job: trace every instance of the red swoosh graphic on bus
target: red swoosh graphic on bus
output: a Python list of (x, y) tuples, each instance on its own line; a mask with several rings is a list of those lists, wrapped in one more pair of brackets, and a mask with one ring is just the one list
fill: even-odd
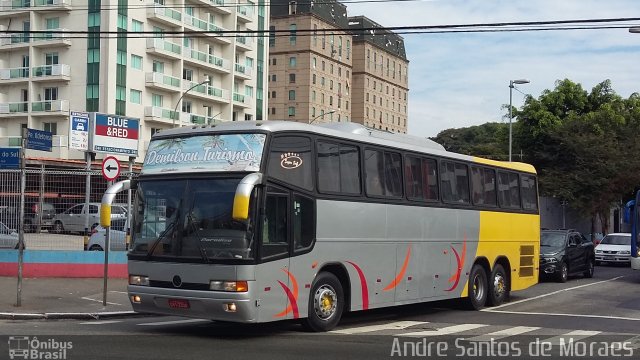
[(299, 316), (298, 308), (297, 304), (297, 300), (294, 296), (294, 295), (291, 291), (285, 284), (278, 280), (278, 282), (281, 286), (289, 299), (290, 305), (292, 309), (294, 319), (297, 319)]
[(458, 265), (456, 273), (449, 278), (449, 282), (453, 282), (452, 287), (444, 291), (452, 291), (458, 286), (460, 279), (461, 274), (464, 267), (465, 260), (466, 254), (466, 235), (465, 233), (462, 251), (462, 256), (459, 255), (456, 249), (452, 245), (451, 248), (453, 251), (456, 258), (457, 264)]
[[(293, 275), (285, 269), (280, 269), (287, 274), (290, 280), (293, 287), (293, 291), (292, 293), (294, 301), (290, 301), (290, 304), (286, 308), (286, 309), (279, 313), (273, 316), (276, 317), (282, 317), (293, 311), (295, 302), (296, 312), (297, 312), (298, 287), (297, 281)], [(285, 291), (291, 292), (288, 286)], [(282, 286), (286, 286), (279, 281), (278, 281)], [(294, 312), (294, 316), (297, 317)]]
[(352, 262), (348, 261), (346, 262), (348, 263), (354, 267), (358, 274), (360, 280), (361, 286), (363, 309), (364, 310), (368, 309), (369, 305), (369, 298), (367, 282), (363, 272), (359, 266)]
[(409, 261), (411, 253), (411, 246), (409, 246), (408, 249), (407, 253), (405, 257), (404, 262), (400, 271), (394, 280), (388, 285), (382, 291), (386, 291), (394, 289), (401, 282), (404, 277)]

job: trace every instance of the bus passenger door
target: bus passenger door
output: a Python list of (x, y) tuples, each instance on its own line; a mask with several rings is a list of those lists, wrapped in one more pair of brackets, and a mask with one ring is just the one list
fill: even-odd
[(261, 222), (259, 255), (261, 260), (257, 266), (255, 275), (257, 287), (256, 296), (259, 308), (259, 321), (270, 321), (293, 318), (294, 309), (290, 304), (289, 297), (294, 295), (289, 279), (289, 258), (290, 240), (289, 209), (290, 197), (287, 191), (269, 185), (266, 190), (264, 212), (260, 217)]

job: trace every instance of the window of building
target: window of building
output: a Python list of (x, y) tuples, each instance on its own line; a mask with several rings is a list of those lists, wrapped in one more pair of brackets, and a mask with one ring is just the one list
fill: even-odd
[(333, 80), (330, 80), (329, 86), (330, 90), (333, 90)]
[(143, 32), (144, 30), (144, 23), (137, 20), (133, 19), (132, 20), (131, 26), (132, 32)]
[(324, 88), (325, 84), (325, 77), (321, 77), (321, 86), (323, 86)]
[(296, 57), (290, 57), (289, 60), (289, 67), (296, 67), (297, 60)]
[(164, 73), (164, 63), (156, 60), (153, 61), (152, 71), (155, 72), (160, 73)]
[(295, 100), (296, 98), (296, 94), (295, 90), (289, 90), (288, 96), (289, 100)]
[(313, 57), (312, 62), (312, 68), (315, 69), (316, 69), (317, 63), (317, 58), (315, 57)]
[(43, 124), (43, 130), (46, 131), (51, 132), (52, 135), (57, 135), (57, 123), (55, 122), (46, 122), (44, 123)]
[(193, 81), (193, 70), (185, 68), (183, 70), (183, 78), (184, 80)]
[(133, 69), (142, 70), (142, 57), (134, 54), (131, 54), (131, 66)]
[(447, 161), (442, 161), (440, 165), (440, 180), (442, 196), (443, 201), (451, 203), (469, 204), (470, 200), (469, 189), (468, 170), (466, 165), (464, 164)]
[(130, 102), (136, 104), (141, 104), (141, 100), (142, 92), (138, 90), (132, 89), (130, 89)]
[(333, 97), (331, 96), (329, 96), (329, 105), (332, 106), (333, 104)]
[(297, 28), (296, 24), (290, 24), (289, 31), (290, 29), (290, 36), (289, 41), (290, 39), (290, 45), (295, 46), (296, 44), (296, 36)]
[(325, 71), (326, 67), (326, 65), (325, 61), (322, 61), (321, 63), (321, 67), (322, 71)]
[(271, 81), (274, 82), (275, 82), (277, 78), (276, 75), (277, 74), (273, 74), (271, 77)]
[(314, 101), (315, 103), (316, 99), (316, 92), (314, 89), (312, 92), (312, 101)]
[(157, 107), (163, 107), (163, 96), (158, 94), (152, 94), (152, 106)]
[(271, 94), (271, 98), (275, 99), (276, 97), (276, 91), (272, 91)]
[(357, 147), (348, 145), (331, 143), (323, 141), (318, 141), (317, 145), (318, 157), (318, 190), (322, 192), (329, 193), (361, 194), (360, 181), (360, 161), (359, 150)]
[(269, 29), (269, 47), (274, 47), (276, 42), (276, 37), (275, 26), (270, 26)]
[(295, 116), (295, 107), (291, 106), (292, 107), (288, 107), (288, 116)]
[(289, 74), (289, 83), (295, 83), (296, 81), (296, 74)]
[(193, 112), (192, 111), (192, 102), (187, 100), (182, 100), (182, 107), (181, 105), (182, 112), (189, 113)]
[(276, 114), (276, 109), (277, 108), (273, 107), (271, 109), (271, 114), (274, 115)]
[(316, 74), (313, 74), (312, 77), (312, 84), (316, 84)]

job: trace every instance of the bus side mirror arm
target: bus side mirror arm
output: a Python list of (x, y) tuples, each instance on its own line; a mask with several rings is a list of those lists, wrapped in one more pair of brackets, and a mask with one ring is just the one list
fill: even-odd
[(237, 186), (234, 198), (232, 216), (234, 220), (241, 221), (246, 221), (249, 216), (250, 197), (252, 192), (256, 185), (262, 185), (264, 180), (263, 174), (259, 173), (251, 173), (244, 177)]

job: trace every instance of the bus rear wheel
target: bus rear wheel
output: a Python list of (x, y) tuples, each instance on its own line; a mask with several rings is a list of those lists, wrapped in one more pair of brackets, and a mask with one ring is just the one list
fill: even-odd
[(308, 331), (321, 332), (328, 331), (334, 328), (340, 320), (344, 307), (344, 295), (342, 285), (335, 275), (327, 272), (321, 272), (314, 281), (311, 290), (308, 307), (308, 314), (307, 318), (303, 320), (303, 325)]
[(491, 278), (489, 280), (489, 292), (488, 301), (490, 305), (494, 306), (498, 306), (504, 303), (508, 299), (509, 295), (509, 287), (508, 278), (503, 266), (499, 264), (496, 264), (491, 274)]
[(471, 270), (468, 283), (468, 290), (467, 307), (472, 310), (480, 310), (485, 306), (488, 295), (488, 284), (486, 270), (479, 264), (474, 264)]

